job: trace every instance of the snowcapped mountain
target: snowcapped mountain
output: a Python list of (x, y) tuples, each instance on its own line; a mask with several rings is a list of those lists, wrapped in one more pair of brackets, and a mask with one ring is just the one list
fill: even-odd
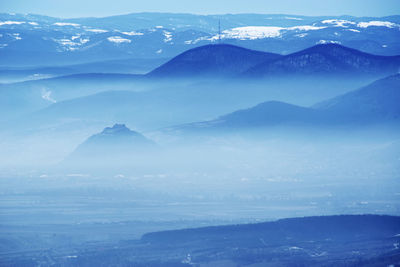
[[(338, 17), (312, 17), (281, 15), (261, 15), (251, 14), (200, 16), (201, 15), (157, 13), (140, 13), (121, 16), (98, 18), (59, 19), (40, 15), (0, 14), (0, 55), (3, 65), (66, 64), (126, 58), (160, 58), (171, 57), (191, 48), (220, 42), (237, 45), (252, 49), (276, 53), (287, 54), (321, 43), (337, 43), (369, 53), (385, 55), (400, 54), (400, 44), (397, 39), (400, 32), (400, 16), (395, 16), (380, 18), (364, 18), (344, 16)], [(217, 27), (220, 19), (222, 29), (219, 35)]]

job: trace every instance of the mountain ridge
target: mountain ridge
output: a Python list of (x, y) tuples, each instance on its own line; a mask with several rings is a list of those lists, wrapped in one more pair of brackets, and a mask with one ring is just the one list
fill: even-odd
[[(167, 14), (159, 13), (133, 14), (103, 18), (84, 18), (66, 19), (29, 15), (2, 13), (0, 17), (1, 50), (2, 66), (11, 66), (75, 64), (106, 60), (114, 60), (128, 58), (169, 58), (194, 47), (217, 43), (220, 36), (222, 42), (245, 47), (249, 49), (265, 51), (281, 54), (293, 53), (321, 42), (334, 42), (373, 54), (396, 55), (400, 54), (400, 45), (397, 40), (400, 24), (400, 16), (381, 17), (361, 17), (341, 16), (311, 17), (291, 15), (277, 15), (257, 14), (213, 15), (207, 16), (184, 14)], [(220, 19), (222, 28), (221, 35), (218, 35), (218, 23)]]
[[(395, 74), (374, 82), (366, 86), (342, 95), (317, 103), (310, 107), (303, 107), (279, 101), (267, 101), (246, 109), (239, 110), (220, 116), (216, 119), (207, 121), (190, 123), (167, 128), (164, 130), (168, 132), (181, 131), (188, 131), (192, 132), (222, 129), (247, 129), (282, 125), (301, 126), (333, 126), (357, 124), (365, 125), (377, 123), (386, 123), (386, 122), (398, 124), (400, 121), (400, 109), (398, 105), (400, 102), (400, 74)], [(355, 111), (354, 107), (358, 107)]]
[(185, 52), (180, 54), (161, 66), (150, 72), (147, 76), (152, 77), (168, 77), (166, 76), (179, 77), (208, 76), (220, 77), (223, 76), (233, 76), (239, 74), (250, 67), (258, 63), (275, 59), (281, 57), (281, 55), (248, 49), (242, 47), (226, 44), (215, 44), (213, 45), (207, 45), (191, 49)]
[(254, 77), (262, 77), (274, 75), (290, 75), (294, 74), (299, 75), (317, 75), (321, 74), (328, 75), (333, 75), (337, 74), (349, 76), (359, 74), (369, 75), (384, 74), (392, 74), (396, 73), (400, 67), (400, 56), (383, 56), (370, 54), (351, 48), (343, 46), (339, 44), (329, 43), (331, 44), (320, 44), (276, 59), (269, 62), (264, 62), (252, 67), (245, 72), (245, 76)]

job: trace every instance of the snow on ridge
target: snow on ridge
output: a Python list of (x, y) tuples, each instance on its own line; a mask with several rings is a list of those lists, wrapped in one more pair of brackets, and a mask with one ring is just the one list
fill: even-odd
[(347, 29), (347, 31), (350, 31), (360, 33), (360, 31), (355, 29)]
[(251, 40), (265, 38), (279, 37), (281, 34), (281, 30), (285, 29), (286, 28), (271, 26), (247, 26), (245, 27), (241, 27), (233, 28), (229, 30), (226, 30), (222, 32), (221, 38), (234, 39), (249, 39)]
[(293, 17), (289, 17), (288, 16), (284, 17), (285, 19), (292, 20), (304, 20), (301, 18)]
[(46, 100), (53, 103), (56, 103), (57, 101), (51, 97), (52, 91), (48, 90), (47, 91), (45, 87), (44, 89), (43, 87), (41, 95), (42, 99)]
[(21, 38), (19, 33), (14, 33), (12, 34), (8, 34), (16, 40), (22, 40), (22, 38)]
[(165, 43), (173, 41), (172, 40), (172, 33), (164, 30), (163, 32), (164, 38), (165, 36), (164, 41)]
[(25, 24), (25, 22), (21, 21), (2, 21), (1, 23), (0, 21), (0, 26), (5, 25), (16, 25)]
[(87, 31), (97, 33), (104, 33), (109, 32), (107, 30), (99, 29), (85, 29), (85, 31)]
[(29, 22), (27, 23), (34, 26), (38, 26), (39, 24), (36, 22)]
[(294, 36), (301, 38), (303, 38), (307, 36), (309, 34), (307, 33), (300, 33), (302, 34), (297, 34)]
[[(295, 26), (287, 28), (282, 27), (270, 26), (255, 26), (239, 27), (228, 30), (222, 32), (221, 38), (234, 39), (249, 39), (251, 40), (265, 38), (271, 38), (280, 37), (283, 31), (305, 31), (318, 30), (326, 28), (325, 26), (320, 26), (303, 25), (299, 26)], [(218, 36), (214, 37), (218, 39)]]
[(296, 26), (288, 28), (286, 29), (289, 30), (298, 30), (302, 31), (317, 30), (324, 29), (328, 27), (322, 26), (314, 26), (308, 25), (304, 25), (302, 26)]
[(55, 41), (60, 44), (63, 48), (64, 50), (71, 51), (77, 50), (79, 47), (86, 43), (90, 41), (90, 39), (88, 38), (81, 38), (80, 34), (76, 36), (72, 36), (71, 39), (52, 39)]
[(316, 43), (319, 44), (341, 44), (341, 43), (340, 41), (326, 40), (320, 40)]
[(120, 32), (123, 34), (131, 36), (139, 36), (144, 35), (144, 33), (133, 31), (129, 32)]
[(352, 21), (346, 20), (330, 19), (328, 20), (323, 20), (322, 23), (325, 24), (333, 24), (335, 28), (336, 27), (342, 27), (346, 28), (349, 27), (344, 24), (348, 24), (355, 25), (356, 23)]
[(363, 28), (367, 28), (371, 26), (382, 27), (394, 28), (395, 27), (400, 27), (400, 25), (392, 22), (386, 21), (371, 21), (367, 22), (361, 22), (357, 24), (358, 27)]
[(131, 40), (123, 38), (119, 36), (110, 36), (112, 37), (108, 37), (107, 40), (111, 42), (118, 43), (131, 43)]
[(61, 22), (57, 22), (52, 25), (59, 26), (69, 26), (78, 27), (81, 25), (79, 24), (73, 23)]

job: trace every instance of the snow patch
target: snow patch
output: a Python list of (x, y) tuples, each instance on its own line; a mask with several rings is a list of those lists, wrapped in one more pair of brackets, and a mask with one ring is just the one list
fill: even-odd
[(327, 28), (328, 27), (320, 26), (314, 26), (308, 25), (304, 25), (302, 26), (296, 26), (288, 28), (286, 29), (289, 30), (298, 30), (303, 31), (318, 30)]
[(73, 51), (78, 49), (78, 47), (90, 41), (90, 39), (88, 38), (79, 38), (81, 37), (80, 35), (76, 35), (71, 37), (71, 41), (70, 39), (52, 39), (64, 47), (65, 50), (69, 51)]
[(50, 90), (46, 90), (46, 88), (43, 88), (42, 91), (41, 95), (42, 99), (46, 100), (53, 103), (56, 103), (57, 101), (51, 97), (52, 92)]
[(12, 34), (8, 34), (16, 40), (22, 40), (22, 38), (21, 38), (19, 33), (14, 33)]
[(165, 36), (164, 41), (166, 43), (172, 41), (172, 33), (164, 30), (163, 32), (164, 38)]
[(145, 34), (140, 32), (130, 31), (132, 32), (123, 32), (121, 33), (127, 35), (132, 36), (140, 36)]
[(360, 33), (360, 31), (355, 29), (346, 29), (349, 31)]
[(157, 54), (160, 54), (164, 51), (162, 49), (158, 49), (160, 50), (156, 51)]
[(292, 17), (284, 17), (285, 19), (292, 20), (304, 20), (302, 18)]
[[(278, 37), (281, 35), (280, 31), (286, 28), (271, 26), (248, 26), (246, 27), (240, 27), (234, 28), (230, 30), (226, 30), (222, 32), (221, 38), (230, 39), (248, 39), (252, 40), (256, 39), (269, 38)], [(218, 40), (218, 36), (214, 36), (217, 38)]]
[(361, 22), (357, 24), (358, 27), (363, 28), (367, 28), (372, 26), (379, 27), (385, 27), (390, 28), (399, 27), (400, 25), (398, 25), (398, 24), (386, 21), (370, 21), (368, 22)]
[(326, 40), (320, 40), (316, 43), (319, 44), (341, 44), (341, 43), (340, 41)]
[[(230, 30), (226, 30), (222, 32), (221, 38), (236, 39), (250, 39), (250, 40), (266, 38), (273, 38), (280, 37), (282, 31), (305, 31), (318, 30), (327, 28), (323, 26), (317, 27), (319, 26), (303, 25), (301, 26), (297, 26), (286, 28), (282, 27), (268, 26), (251, 26), (234, 28)], [(218, 39), (218, 36), (213, 37)]]
[(29, 22), (27, 23), (34, 26), (38, 26), (39, 24), (35, 22)]
[(119, 36), (111, 36), (113, 37), (108, 37), (107, 40), (114, 43), (131, 43), (131, 40), (123, 38)]
[(78, 27), (81, 25), (79, 24), (73, 23), (61, 22), (57, 22), (52, 25), (59, 26), (69, 26)]
[(91, 175), (86, 174), (75, 173), (71, 174), (67, 174), (67, 177), (88, 177)]
[(308, 35), (308, 33), (300, 33), (302, 34), (297, 34), (294, 36), (302, 38)]
[(99, 29), (84, 29), (87, 31), (97, 33), (104, 33), (109, 32), (107, 30)]
[(80, 40), (79, 40), (81, 44), (84, 44), (90, 41), (90, 39), (88, 38), (80, 38)]
[(0, 22), (0, 26), (5, 25), (16, 25), (25, 24), (25, 22), (17, 21), (2, 21), (4, 22)]
[(355, 25), (356, 23), (352, 21), (344, 20), (332, 19), (328, 19), (330, 20), (323, 20), (322, 23), (325, 24), (333, 24), (334, 27), (342, 27), (346, 28), (350, 26), (344, 24), (348, 24)]

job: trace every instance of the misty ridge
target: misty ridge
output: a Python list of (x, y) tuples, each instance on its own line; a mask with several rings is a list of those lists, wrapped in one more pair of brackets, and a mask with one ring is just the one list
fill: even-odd
[(400, 47), (400, 16), (373, 18), (345, 16), (329, 17), (248, 14), (209, 16), (182, 14), (147, 13), (99, 18), (62, 19), (29, 14), (1, 14), (0, 19), (0, 200), (0, 266), (190, 266), (387, 266), (400, 264), (399, 210), (400, 206)]
[[(110, 143), (126, 143), (119, 148), (104, 144), (99, 140), (99, 146), (106, 146), (100, 154), (110, 158), (124, 155), (129, 165), (129, 156), (144, 157), (151, 152), (164, 157), (176, 149), (181, 152), (193, 145), (207, 150), (224, 145), (236, 145), (235, 137), (227, 144), (219, 139), (224, 135), (240, 137), (243, 133), (253, 132), (257, 138), (245, 137), (239, 142), (252, 144), (269, 140), (274, 134), (282, 140), (300, 137), (307, 141), (306, 135), (326, 132), (324, 136), (338, 139), (341, 134), (356, 131), (366, 134), (368, 129), (381, 130), (383, 136), (397, 130), (399, 114), (399, 80), (400, 56), (378, 56), (365, 53), (336, 44), (318, 45), (286, 56), (250, 50), (232, 45), (216, 44), (199, 47), (182, 53), (145, 75), (115, 74), (81, 74), (7, 84), (3, 85), (4, 113), (8, 115), (3, 124), (8, 130), (4, 134), (22, 140), (28, 138), (34, 144), (44, 137), (56, 143), (64, 135), (76, 143), (50, 144), (60, 146), (56, 151), (72, 151), (89, 136), (109, 125), (120, 122), (143, 134), (161, 147), (147, 151), (141, 148), (142, 144), (126, 140), (116, 132)], [(58, 155), (60, 162), (69, 155), (45, 154), (47, 144), (38, 143), (44, 161)], [(99, 155), (95, 140), (85, 152), (88, 162)], [(364, 84), (361, 88), (351, 88)], [(42, 88), (53, 88), (46, 91)], [(332, 135), (329, 131), (338, 132)]]

